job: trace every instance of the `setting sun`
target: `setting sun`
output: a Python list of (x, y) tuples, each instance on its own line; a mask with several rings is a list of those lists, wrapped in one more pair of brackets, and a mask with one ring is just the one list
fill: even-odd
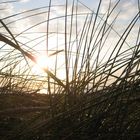
[(36, 57), (36, 63), (32, 68), (32, 72), (38, 75), (42, 75), (44, 72), (43, 68), (44, 69), (49, 69), (51, 66), (52, 60), (50, 60), (50, 59), (47, 55), (41, 54), (37, 56)]
[(40, 68), (44, 69), (49, 67), (50, 63), (51, 63), (48, 56), (47, 55), (43, 55), (38, 57), (37, 58), (36, 62), (37, 60), (37, 64)]

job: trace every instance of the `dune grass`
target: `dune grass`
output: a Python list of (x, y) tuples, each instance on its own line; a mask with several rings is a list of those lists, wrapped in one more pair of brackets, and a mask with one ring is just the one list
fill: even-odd
[[(67, 0), (64, 5), (53, 5), (53, 1), (50, 0), (48, 6), (41, 7), (14, 14), (0, 19), (0, 42), (0, 79), (1, 83), (0, 90), (0, 139), (5, 140), (12, 140), (16, 139), (23, 140), (58, 140), (62, 139), (66, 140), (77, 139), (81, 140), (100, 139), (138, 139), (140, 136), (140, 105), (139, 101), (140, 83), (140, 48), (140, 25), (139, 27), (140, 13), (139, 0), (137, 13), (125, 28), (123, 32), (114, 28), (115, 24), (119, 18), (119, 13), (116, 14), (116, 9), (119, 5), (120, 1), (113, 2), (108, 3), (108, 8), (105, 13), (101, 13), (103, 0), (99, 1), (96, 11), (92, 10), (79, 0), (73, 0), (71, 3)], [(40, 75), (33, 72), (32, 69), (37, 62), (36, 57), (42, 50), (50, 57), (54, 57), (53, 67), (42, 68), (43, 71)], [(16, 29), (11, 28), (22, 21), (25, 25), (26, 20), (33, 20), (27, 27)], [(134, 29), (137, 29), (135, 33), (136, 36), (132, 42), (129, 41)], [(38, 93), (43, 89), (47, 90), (47, 94), (42, 94)], [(52, 36), (55, 46), (50, 46)], [(59, 75), (58, 72), (63, 73), (64, 79)], [(19, 1), (7, 1), (7, 3), (13, 3)], [(60, 14), (53, 14), (60, 10)], [(37, 18), (42, 18), (39, 20), (35, 20)], [(80, 9), (84, 9), (81, 13)], [(108, 44), (112, 41), (112, 44)], [(110, 39), (115, 36), (112, 40)]]

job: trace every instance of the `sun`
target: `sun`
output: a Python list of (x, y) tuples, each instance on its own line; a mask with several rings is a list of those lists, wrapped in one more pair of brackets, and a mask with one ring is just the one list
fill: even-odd
[(32, 70), (33, 73), (38, 75), (42, 75), (44, 73), (44, 69), (49, 69), (51, 66), (52, 61), (50, 59), (47, 55), (42, 54), (38, 54), (40, 55), (36, 56), (36, 63), (33, 65)]
[(50, 64), (50, 61), (48, 56), (46, 55), (41, 55), (37, 57), (36, 60), (38, 66), (42, 69), (44, 69), (49, 68)]
[(65, 73), (64, 64), (64, 56), (62, 55), (58, 55), (57, 58), (55, 54), (61, 51), (56, 51), (58, 52), (55, 52), (48, 56), (47, 55), (43, 53), (44, 54), (40, 54), (35, 57), (36, 59), (36, 64), (35, 62), (32, 68), (33, 75), (34, 74), (40, 76), (44, 76), (46, 72), (46, 69), (52, 72), (53, 73), (55, 73), (57, 78), (64, 80), (66, 75)]

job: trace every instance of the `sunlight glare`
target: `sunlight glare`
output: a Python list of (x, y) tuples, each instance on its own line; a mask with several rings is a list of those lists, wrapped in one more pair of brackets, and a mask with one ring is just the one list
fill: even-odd
[(44, 69), (46, 69), (50, 68), (51, 64), (52, 63), (50, 59), (47, 55), (41, 54), (40, 55), (36, 57), (36, 63), (32, 68), (32, 72), (38, 75), (42, 75), (44, 72), (43, 68)]
[(51, 62), (50, 61), (48, 56), (47, 55), (43, 55), (38, 57), (37, 58), (37, 64), (38, 64), (40, 68), (45, 69), (49, 67)]

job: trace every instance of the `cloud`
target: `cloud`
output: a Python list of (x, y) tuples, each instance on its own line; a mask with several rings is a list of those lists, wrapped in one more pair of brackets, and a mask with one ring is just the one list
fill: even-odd
[(31, 1), (29, 0), (21, 0), (19, 1), (25, 3)]
[[(120, 12), (119, 16), (117, 20), (119, 20), (120, 23), (120, 19), (122, 23), (124, 21), (128, 22), (128, 20), (130, 20), (135, 16), (138, 11), (137, 0), (128, 0), (130, 1), (126, 0), (121, 0), (123, 1), (120, 1), (116, 8), (115, 7), (113, 14), (114, 12), (114, 15), (119, 13)], [(102, 2), (101, 11), (103, 13), (107, 12), (109, 5), (109, 1), (111, 0), (107, 0)], [(113, 0), (111, 2), (112, 7), (117, 3)]]
[(1, 19), (6, 17), (14, 13), (14, 8), (12, 4), (10, 3), (2, 3), (4, 4), (0, 4), (0, 9), (1, 9), (0, 13), (0, 17)]
[(123, 21), (126, 20), (130, 20), (135, 16), (138, 11), (137, 3), (133, 3), (135, 2), (131, 0), (129, 1), (122, 1), (119, 5), (121, 13), (119, 17), (119, 19)]

